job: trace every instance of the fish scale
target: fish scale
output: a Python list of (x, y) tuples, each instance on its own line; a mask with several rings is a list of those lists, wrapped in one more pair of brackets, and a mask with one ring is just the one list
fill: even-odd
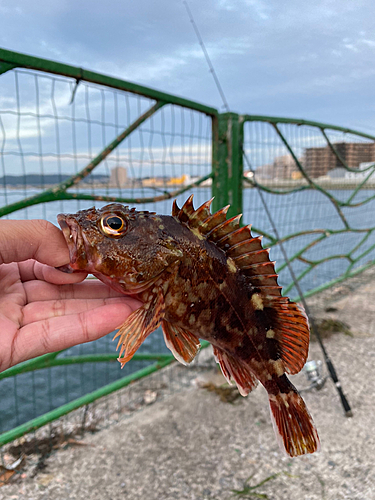
[(285, 374), (299, 372), (308, 358), (309, 330), (307, 318), (302, 308), (281, 295), (273, 262), (269, 258), (269, 250), (262, 247), (260, 237), (253, 237), (250, 226), (240, 227), (240, 215), (227, 219), (228, 206), (211, 215), (210, 208), (212, 199), (194, 210), (192, 195), (180, 209), (174, 201), (171, 216), (158, 215), (152, 212), (140, 212), (119, 204), (111, 204), (97, 210), (95, 208), (73, 214), (59, 214), (58, 219), (70, 250), (71, 264), (63, 270), (72, 272), (87, 270), (106, 283), (125, 294), (135, 296), (143, 302), (143, 306), (132, 313), (118, 331), (119, 360), (122, 366), (130, 360), (145, 338), (161, 325), (166, 344), (178, 361), (187, 364), (193, 360), (200, 348), (199, 338), (209, 341), (213, 346), (215, 357), (228, 381), (234, 380), (243, 397), (252, 391), (259, 381), (268, 392), (272, 420), (279, 443), (290, 457), (319, 450), (319, 438), (311, 417), (301, 397)]

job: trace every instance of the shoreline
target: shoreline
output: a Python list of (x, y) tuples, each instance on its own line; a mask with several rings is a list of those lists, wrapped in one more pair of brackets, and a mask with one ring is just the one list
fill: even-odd
[[(71, 191), (76, 191), (97, 189), (123, 191), (128, 190), (143, 189), (160, 191), (161, 190), (174, 190), (178, 187), (186, 187), (189, 185), (180, 185), (168, 186), (163, 185), (145, 186), (140, 183), (135, 183), (120, 187), (116, 186), (110, 186), (104, 183), (87, 184), (83, 183), (68, 189)], [(311, 180), (321, 188), (332, 190), (348, 190), (355, 189), (361, 186), (361, 189), (370, 190), (375, 190), (375, 180), (371, 182), (367, 182), (363, 185), (359, 182), (354, 182), (350, 179), (330, 180), (319, 180), (319, 178)], [(297, 189), (303, 187), (308, 187), (309, 183), (305, 179), (297, 180), (274, 180), (262, 179), (257, 183), (262, 187), (276, 189)], [(59, 184), (47, 184), (43, 186), (25, 185), (19, 185), (7, 185), (5, 189), (0, 186), (0, 191), (36, 191), (40, 192), (52, 189)], [(249, 181), (243, 183), (243, 189), (253, 189), (257, 187)], [(212, 187), (199, 185), (193, 189), (206, 189)], [(313, 186), (311, 189), (315, 189)]]

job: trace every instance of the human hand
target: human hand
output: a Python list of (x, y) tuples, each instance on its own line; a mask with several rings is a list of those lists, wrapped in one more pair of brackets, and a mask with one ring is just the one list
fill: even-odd
[(22, 361), (44, 354), (67, 348), (77, 344), (95, 340), (109, 333), (120, 326), (132, 312), (142, 305), (137, 299), (121, 295), (102, 283), (94, 280), (83, 281), (88, 273), (65, 274), (55, 268), (69, 263), (69, 252), (61, 231), (55, 225), (43, 220), (17, 221), (0, 219), (0, 372)]

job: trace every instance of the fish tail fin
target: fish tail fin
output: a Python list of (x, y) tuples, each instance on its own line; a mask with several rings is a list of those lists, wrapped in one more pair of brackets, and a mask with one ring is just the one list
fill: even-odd
[(287, 454), (292, 457), (314, 452), (320, 450), (320, 443), (317, 431), (311, 416), (302, 398), (291, 383), (291, 390), (287, 393), (280, 392), (276, 395), (269, 395), (269, 400), (271, 413), (271, 417), (275, 432), (277, 438), (280, 446)]

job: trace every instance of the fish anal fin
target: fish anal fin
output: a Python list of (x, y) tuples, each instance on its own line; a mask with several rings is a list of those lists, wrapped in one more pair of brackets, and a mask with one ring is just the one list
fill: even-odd
[(117, 349), (121, 346), (118, 359), (122, 367), (131, 359), (139, 347), (150, 334), (159, 327), (164, 315), (165, 308), (164, 303), (164, 298), (161, 290), (157, 289), (155, 293), (151, 294), (149, 300), (141, 307), (131, 314), (120, 328), (114, 338), (119, 338)]
[(191, 363), (199, 351), (201, 345), (198, 338), (194, 335), (178, 326), (174, 325), (163, 319), (162, 324), (163, 333), (166, 345), (171, 351), (176, 359), (181, 363), (185, 365)]
[(309, 337), (309, 328), (308, 319), (302, 306), (292, 302), (288, 299), (284, 297), (268, 297), (263, 299), (264, 306), (273, 308), (276, 312), (276, 319), (271, 330), (268, 331), (266, 335), (277, 340), (279, 348), (279, 352), (284, 364), (286, 371), (291, 374), (296, 374), (301, 370), (305, 363), (308, 355)]
[(222, 350), (214, 346), (213, 347), (213, 352), (216, 360), (219, 364), (222, 372), (229, 384), (233, 378), (241, 395), (246, 396), (258, 385), (258, 381), (251, 371), (249, 367)]
[(302, 398), (290, 383), (292, 389), (287, 393), (280, 393), (276, 395), (269, 395), (269, 399), (271, 414), (271, 418), (276, 436), (280, 447), (287, 455), (292, 457), (315, 452), (320, 450), (320, 443), (318, 434), (313, 421)]

